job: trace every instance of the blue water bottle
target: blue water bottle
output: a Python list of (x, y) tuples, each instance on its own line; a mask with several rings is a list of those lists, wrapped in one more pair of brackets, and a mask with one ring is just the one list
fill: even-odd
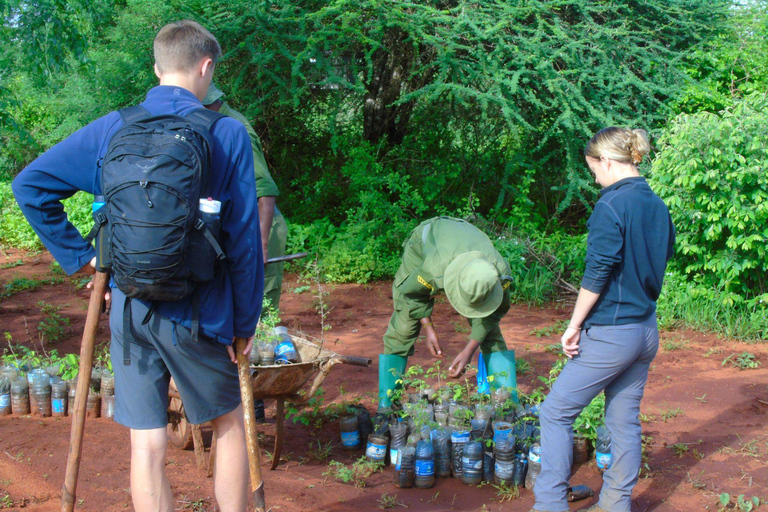
[(277, 347), (275, 349), (275, 354), (274, 363), (278, 365), (296, 363), (299, 361), (298, 355), (294, 344), (291, 337), (288, 333), (286, 328), (282, 326), (274, 328), (274, 332), (278, 337), (279, 339)]

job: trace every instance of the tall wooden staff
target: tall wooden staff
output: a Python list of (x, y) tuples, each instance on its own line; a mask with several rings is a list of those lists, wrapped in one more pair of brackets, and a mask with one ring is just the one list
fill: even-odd
[(93, 279), (93, 283), (81, 345), (79, 372), (77, 383), (74, 412), (72, 416), (72, 426), (69, 451), (66, 469), (65, 482), (62, 490), (61, 511), (66, 512), (73, 512), (75, 503), (77, 482), (82, 451), (86, 406), (93, 364), (95, 342), (104, 295), (108, 285), (109, 273), (97, 272)]

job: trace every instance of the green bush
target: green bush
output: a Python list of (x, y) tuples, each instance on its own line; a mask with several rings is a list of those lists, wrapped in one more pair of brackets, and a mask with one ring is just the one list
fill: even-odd
[(736, 102), (732, 107), (717, 114), (704, 112), (693, 115), (681, 115), (673, 120), (659, 141), (660, 151), (652, 166), (652, 185), (669, 207), (677, 232), (677, 253), (674, 265), (693, 282), (719, 295), (723, 303), (730, 305), (754, 299), (768, 299), (765, 275), (768, 268), (766, 245), (768, 238), (768, 145), (764, 130), (768, 124), (768, 102), (764, 94), (757, 94)]
[[(12, 193), (10, 182), (0, 182), (0, 243), (13, 247), (31, 250), (40, 250), (43, 246), (41, 242), (19, 208)], [(93, 224), (91, 213), (92, 209), (93, 195), (83, 192), (79, 192), (64, 201), (64, 208), (69, 219), (84, 236), (89, 232)]]

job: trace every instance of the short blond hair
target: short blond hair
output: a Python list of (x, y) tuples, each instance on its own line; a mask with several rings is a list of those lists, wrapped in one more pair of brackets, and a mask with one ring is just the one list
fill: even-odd
[(154, 50), (155, 64), (161, 73), (193, 70), (200, 60), (206, 57), (210, 57), (215, 65), (221, 54), (221, 48), (215, 37), (206, 29), (196, 22), (189, 20), (182, 20), (165, 25), (158, 33), (154, 41)]
[(587, 144), (584, 151), (584, 155), (594, 158), (599, 158), (603, 157), (623, 163), (631, 163), (636, 165), (642, 162), (644, 156), (650, 153), (650, 146), (646, 130), (639, 129), (628, 129), (617, 127), (608, 127), (597, 132)]

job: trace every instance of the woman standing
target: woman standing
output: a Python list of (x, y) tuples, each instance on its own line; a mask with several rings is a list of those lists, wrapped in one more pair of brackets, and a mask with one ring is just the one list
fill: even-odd
[(640, 405), (650, 365), (658, 350), (658, 333), (655, 311), (667, 263), (673, 253), (674, 229), (667, 207), (638, 172), (637, 166), (650, 149), (645, 131), (610, 127), (599, 131), (585, 147), (586, 163), (603, 189), (587, 224), (589, 231), (585, 274), (569, 325), (561, 339), (564, 352), (570, 359), (555, 383), (541, 410), (542, 469), (535, 485), (535, 512), (569, 511), (566, 494), (572, 466), (573, 422), (594, 397), (604, 390), (606, 424), (612, 435), (612, 465), (605, 473), (599, 502), (587, 510), (591, 512), (630, 512), (631, 493), (638, 479), (641, 457)]

